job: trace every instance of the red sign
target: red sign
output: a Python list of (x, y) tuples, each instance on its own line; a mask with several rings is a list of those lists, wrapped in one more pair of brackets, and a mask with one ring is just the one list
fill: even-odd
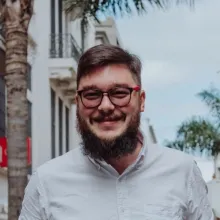
[[(7, 139), (6, 137), (0, 137), (0, 167), (7, 167)], [(31, 165), (31, 138), (28, 137), (27, 140), (27, 164), (30, 165)]]
[(0, 167), (7, 167), (7, 141), (6, 137), (0, 137)]

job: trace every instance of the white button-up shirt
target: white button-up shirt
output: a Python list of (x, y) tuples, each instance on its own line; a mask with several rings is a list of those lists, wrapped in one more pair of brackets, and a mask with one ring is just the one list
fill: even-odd
[(31, 178), (27, 187), (19, 220), (215, 220), (207, 196), (207, 187), (196, 164), (191, 156), (183, 153), (179, 151), (156, 145), (144, 145), (135, 163), (128, 167), (121, 176), (109, 165), (104, 162), (95, 161), (83, 155), (79, 147), (61, 156), (50, 161), (38, 168)]

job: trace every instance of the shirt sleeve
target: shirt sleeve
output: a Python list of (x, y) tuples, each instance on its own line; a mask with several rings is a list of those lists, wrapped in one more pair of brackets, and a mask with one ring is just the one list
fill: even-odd
[(201, 172), (196, 163), (194, 161), (191, 172), (189, 176), (188, 185), (188, 213), (187, 220), (214, 220), (214, 217), (211, 206), (208, 199), (208, 189), (206, 184), (202, 176)]
[(24, 199), (23, 199), (21, 212), (19, 217), (18, 220), (48, 220), (46, 216), (46, 203), (45, 199), (46, 197), (44, 192), (40, 184), (40, 182), (37, 171), (31, 177), (29, 182), (25, 190), (25, 192)]

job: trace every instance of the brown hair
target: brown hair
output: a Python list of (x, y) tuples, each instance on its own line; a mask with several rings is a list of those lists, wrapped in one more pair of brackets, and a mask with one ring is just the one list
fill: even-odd
[(141, 69), (142, 67), (140, 59), (135, 55), (131, 54), (127, 51), (119, 47), (111, 45), (102, 44), (93, 47), (87, 50), (81, 57), (79, 61), (77, 73), (77, 88), (78, 88), (81, 78), (87, 75), (97, 68), (98, 68), (113, 64), (122, 64), (126, 65), (131, 72), (133, 76), (137, 81), (140, 86), (141, 86)]

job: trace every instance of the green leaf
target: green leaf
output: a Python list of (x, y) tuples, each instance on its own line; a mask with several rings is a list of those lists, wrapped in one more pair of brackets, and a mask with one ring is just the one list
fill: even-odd
[(220, 91), (216, 88), (213, 87), (208, 90), (203, 90), (202, 92), (198, 93), (198, 95), (206, 104), (213, 116), (217, 119), (217, 123), (220, 124)]
[[(135, 13), (136, 11), (138, 15), (140, 15), (147, 12), (147, 6), (155, 6), (158, 8), (165, 8), (170, 2), (174, 2), (176, 1), (168, 0), (63, 0), (64, 8), (65, 11), (69, 12), (73, 11), (75, 7), (80, 7), (82, 10), (81, 18), (85, 20), (85, 24), (89, 24), (87, 23), (89, 17), (93, 17), (96, 21), (99, 21), (98, 14), (98, 13), (102, 13), (104, 15), (116, 16), (120, 14), (121, 16), (128, 15), (132, 15), (134, 11)], [(186, 3), (193, 6), (194, 0), (176, 0), (177, 5), (178, 4), (182, 3)]]
[(213, 146), (215, 141), (218, 140), (219, 134), (220, 136), (219, 130), (214, 124), (206, 119), (199, 117), (195, 117), (195, 116), (190, 119), (183, 122), (179, 127), (177, 131), (177, 140), (181, 140), (184, 144), (185, 147), (193, 149), (198, 148), (202, 151), (206, 149), (207, 151), (211, 150), (212, 152)]

